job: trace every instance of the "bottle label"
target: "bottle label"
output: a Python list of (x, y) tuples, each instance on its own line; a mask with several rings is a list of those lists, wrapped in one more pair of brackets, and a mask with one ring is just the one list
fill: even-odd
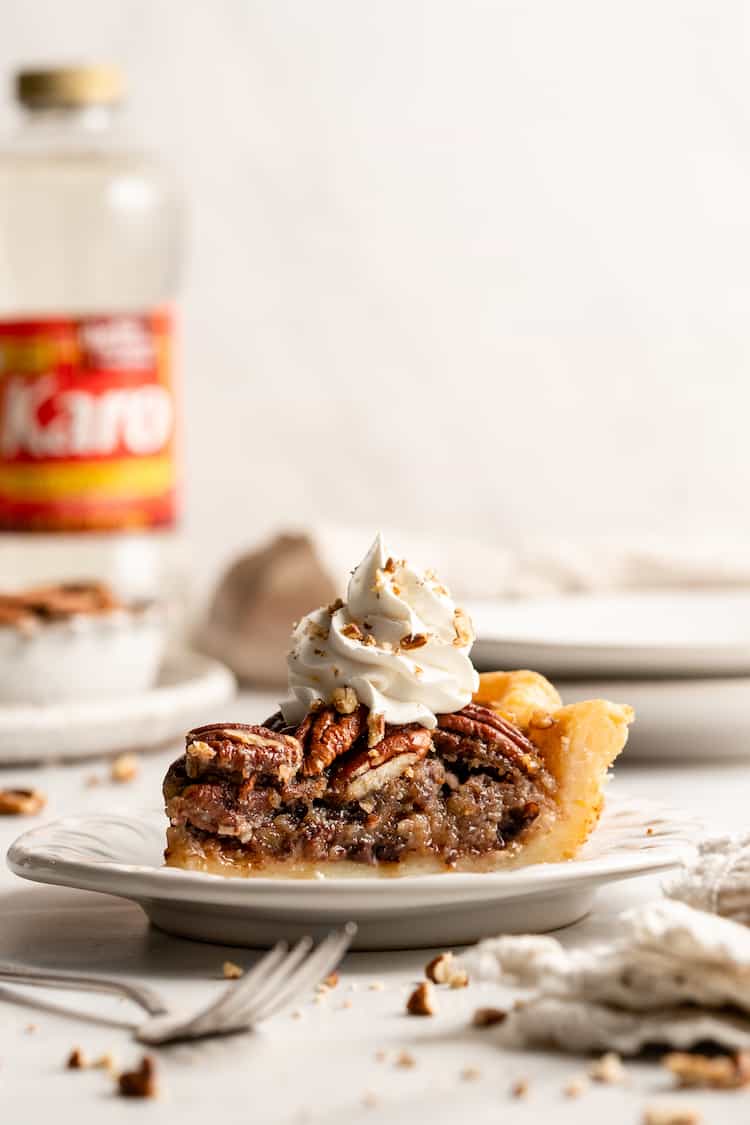
[(176, 516), (175, 403), (172, 381), (172, 317), (166, 310), (141, 314), (122, 314), (7, 321), (0, 320), (0, 529), (22, 531), (101, 531), (173, 525)]

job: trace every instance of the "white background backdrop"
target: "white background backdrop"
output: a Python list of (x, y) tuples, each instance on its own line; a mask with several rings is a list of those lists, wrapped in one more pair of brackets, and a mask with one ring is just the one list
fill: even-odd
[[(95, 0), (4, 0), (0, 14), (0, 69), (8, 74), (18, 63), (102, 59), (120, 60), (130, 74), (132, 127), (176, 164), (188, 188), (193, 224), (183, 306), (189, 535), (196, 556), (216, 561), (272, 524), (324, 519), (415, 524), (420, 530), (478, 532), (496, 540), (589, 536), (714, 535), (742, 532), (750, 481), (748, 345), (750, 294), (750, 19), (743, 0), (631, 0), (626, 5), (580, 0)], [(12, 127), (10, 96), (0, 107), (0, 127)]]

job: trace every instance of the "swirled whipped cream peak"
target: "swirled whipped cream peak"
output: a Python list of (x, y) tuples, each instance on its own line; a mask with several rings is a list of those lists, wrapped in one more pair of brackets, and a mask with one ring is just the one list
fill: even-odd
[(475, 633), (468, 615), (456, 607), (449, 593), (430, 570), (423, 573), (387, 552), (380, 533), (350, 579), (346, 602), (339, 601), (309, 613), (294, 629), (288, 661), (289, 698), (280, 705), (286, 723), (299, 723), (314, 704), (330, 702), (337, 688), (351, 688), (361, 703), (389, 724), (418, 723), (429, 729), (436, 727), (436, 714), (456, 712), (469, 703), (479, 681), (469, 656)]

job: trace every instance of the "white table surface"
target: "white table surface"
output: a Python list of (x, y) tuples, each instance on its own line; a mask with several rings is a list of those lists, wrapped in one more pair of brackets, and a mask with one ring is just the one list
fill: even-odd
[[(63, 1065), (73, 1045), (94, 1056), (111, 1050), (122, 1065), (135, 1063), (141, 1052), (124, 1027), (92, 1025), (0, 1000), (0, 1105), (8, 1125), (133, 1121), (258, 1125), (313, 1122), (338, 1123), (493, 1122), (639, 1123), (645, 1103), (669, 1094), (670, 1081), (656, 1064), (628, 1064), (630, 1082), (624, 1087), (593, 1087), (577, 1100), (565, 1099), (561, 1087), (584, 1067), (581, 1059), (535, 1053), (507, 1053), (494, 1046), (492, 1030), (479, 1031), (468, 1027), (473, 1010), (499, 999), (495, 986), (475, 984), (461, 991), (439, 990), (440, 1014), (428, 1020), (405, 1016), (404, 1002), (430, 955), (420, 952), (350, 955), (342, 969), (340, 984), (320, 1003), (304, 1002), (301, 1019), (284, 1012), (256, 1033), (157, 1051), (162, 1092), (158, 1101), (133, 1103), (113, 1096), (113, 1081), (102, 1070), (67, 1071)], [(220, 988), (221, 965), (227, 957), (249, 966), (256, 954), (176, 939), (151, 930), (137, 906), (95, 894), (29, 884), (14, 877), (3, 867), (0, 876), (0, 960), (141, 979), (187, 1007), (205, 1002)], [(650, 766), (623, 760), (614, 785), (633, 794), (663, 800), (703, 816), (709, 802), (709, 826), (728, 831), (747, 827), (747, 764)], [(139, 777), (130, 784), (86, 786), (92, 774), (108, 778), (106, 763), (0, 770), (0, 785), (34, 785), (49, 795), (45, 818), (90, 811), (122, 811), (153, 806), (167, 764), (180, 750), (143, 755)], [(658, 893), (658, 880), (649, 876), (600, 891), (592, 916), (560, 935), (568, 943), (588, 941), (611, 930), (616, 912)], [(705, 1123), (750, 1121), (750, 1093), (679, 1094), (681, 1101), (702, 1107)], [(45, 998), (126, 1023), (136, 1013), (127, 1002), (26, 989), (26, 997)], [(267, 712), (267, 698), (246, 695), (225, 709), (229, 717), (259, 721)], [(0, 818), (0, 848), (4, 854), (14, 837), (40, 819)], [(508, 1088), (518, 1077), (529, 1080), (529, 1094), (523, 1101), (511, 1099)], [(413, 1069), (395, 1067), (397, 1052), (406, 1049), (415, 1057)], [(481, 1072), (471, 1081), (460, 1076), (468, 1066)]]

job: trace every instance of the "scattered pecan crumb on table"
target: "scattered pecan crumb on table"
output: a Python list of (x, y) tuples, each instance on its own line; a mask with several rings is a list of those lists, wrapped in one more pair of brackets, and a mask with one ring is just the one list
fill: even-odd
[(460, 1076), (463, 1081), (475, 1081), (481, 1077), (481, 1071), (476, 1066), (466, 1066), (461, 1071)]
[(512, 1085), (510, 1091), (511, 1096), (516, 1099), (521, 1099), (526, 1097), (529, 1091), (529, 1084), (527, 1079), (522, 1078), (515, 1081)]
[(413, 1068), (416, 1064), (416, 1058), (408, 1051), (403, 1049), (396, 1058), (395, 1062), (395, 1066), (399, 1068)]
[(589, 1078), (585, 1075), (575, 1075), (563, 1086), (563, 1094), (568, 1098), (572, 1099), (577, 1098), (583, 1095), (589, 1087)]
[(697, 1108), (676, 1101), (674, 1102), (655, 1102), (645, 1108), (642, 1120), (644, 1125), (701, 1125), (702, 1116)]
[(85, 1055), (79, 1047), (75, 1047), (71, 1051), (67, 1059), (66, 1064), (66, 1069), (84, 1069), (89, 1065)]
[(750, 1084), (750, 1051), (741, 1051), (734, 1055), (708, 1056), (683, 1052), (671, 1052), (662, 1058), (662, 1063), (674, 1076), (679, 1087), (700, 1087), (716, 1089), (736, 1089)]
[(588, 1075), (593, 1081), (604, 1084), (619, 1084), (625, 1082), (627, 1078), (627, 1073), (618, 1054), (614, 1052), (608, 1052), (592, 1063), (588, 1070)]
[(94, 1068), (107, 1070), (112, 1075), (117, 1069), (116, 1059), (112, 1052), (106, 1052), (98, 1057), (92, 1064)]
[(330, 989), (334, 988), (338, 985), (340, 978), (338, 972), (332, 972), (325, 977), (322, 983), (326, 985)]
[(507, 1017), (507, 1013), (500, 1008), (486, 1007), (477, 1009), (474, 1013), (472, 1020), (473, 1026), (480, 1028), (495, 1026), (503, 1022)]
[(223, 977), (228, 980), (240, 979), (244, 974), (244, 969), (232, 961), (225, 961), (223, 964)]
[(135, 1070), (121, 1074), (118, 1080), (118, 1091), (120, 1096), (135, 1098), (156, 1098), (158, 1090), (156, 1076), (156, 1070), (154, 1061), (150, 1056), (144, 1055), (139, 1065)]
[(42, 811), (46, 805), (46, 796), (38, 790), (32, 789), (4, 789), (0, 790), (0, 815), (35, 815)]
[(406, 1010), (408, 1014), (416, 1016), (432, 1016), (436, 1014), (436, 1010), (431, 983), (427, 981), (422, 981), (414, 990), (409, 997), (406, 1004)]
[(465, 987), (469, 982), (467, 971), (457, 964), (452, 952), (443, 952), (429, 962), (425, 968), (425, 976), (432, 982), (438, 984), (446, 984), (453, 988)]
[(128, 783), (134, 780), (138, 774), (139, 770), (139, 765), (138, 758), (133, 754), (126, 753), (117, 756), (113, 761), (111, 766), (110, 775), (113, 782), (120, 783)]

